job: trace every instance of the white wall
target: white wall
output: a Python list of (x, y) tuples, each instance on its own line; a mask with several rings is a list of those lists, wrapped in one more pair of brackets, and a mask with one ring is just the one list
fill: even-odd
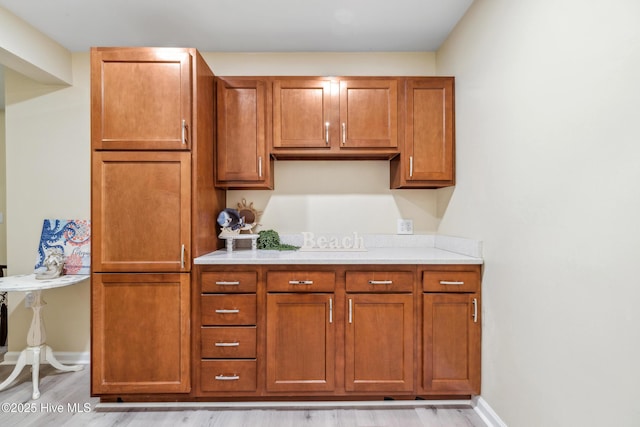
[[(7, 211), (6, 218), (9, 274), (33, 273), (43, 218), (71, 218), (88, 219), (90, 215), (90, 133), (89, 54), (73, 54), (73, 86), (55, 86), (38, 83), (8, 69), (5, 70), (6, 94), (6, 159)], [(49, 305), (43, 310), (47, 327), (47, 342), (57, 351), (83, 352), (89, 350), (89, 283), (85, 282), (74, 286), (47, 291), (44, 298)], [(24, 309), (23, 298), (18, 292), (9, 295), (9, 351), (19, 351), (24, 347), (31, 317), (30, 310)]]
[(640, 49), (639, 1), (586, 2), (575, 0), (476, 0), (437, 55), (437, 73), (456, 75), (457, 162), (458, 182), (438, 232), (476, 237), (484, 241), (485, 268), (483, 290), (484, 312), (482, 395), (509, 426), (640, 426), (640, 406), (637, 402), (637, 386), (640, 379), (640, 285), (637, 274), (640, 207)]

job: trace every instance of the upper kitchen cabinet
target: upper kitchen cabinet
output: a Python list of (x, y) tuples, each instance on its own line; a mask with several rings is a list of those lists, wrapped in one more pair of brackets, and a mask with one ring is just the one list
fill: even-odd
[(217, 78), (216, 90), (217, 126), (216, 172), (215, 177), (216, 186), (224, 188), (240, 188), (273, 189), (272, 161), (269, 154), (269, 147), (271, 143), (271, 87), (268, 79), (254, 78)]
[(454, 77), (425, 77), (423, 78), (411, 78), (406, 80), (405, 96), (404, 138), (401, 155), (391, 160), (391, 188), (435, 188), (455, 185), (455, 148), (454, 101)]
[(97, 150), (187, 150), (191, 148), (192, 100), (191, 94), (192, 86), (191, 74), (193, 57), (190, 49), (174, 48), (93, 48), (91, 57), (92, 123), (92, 149)]
[(303, 149), (312, 148), (324, 150), (330, 150), (331, 124), (334, 119), (332, 115), (331, 80), (306, 78), (304, 79), (275, 79), (273, 83), (273, 143), (274, 151), (280, 149)]
[(272, 154), (278, 158), (344, 158), (365, 159), (372, 158), (389, 159), (398, 153), (398, 82), (396, 78), (354, 77), (349, 78), (275, 77), (273, 83), (273, 147)]

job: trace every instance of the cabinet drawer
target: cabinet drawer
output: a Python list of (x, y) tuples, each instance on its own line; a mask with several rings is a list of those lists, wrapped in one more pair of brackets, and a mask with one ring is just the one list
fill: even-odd
[(335, 288), (335, 272), (313, 271), (271, 271), (267, 273), (267, 291), (298, 292), (333, 292)]
[(225, 295), (211, 294), (201, 296), (201, 317), (202, 325), (256, 325), (256, 294), (235, 294)]
[(427, 292), (476, 292), (479, 290), (480, 278), (479, 273), (474, 271), (423, 271), (423, 289)]
[(256, 292), (257, 286), (257, 272), (253, 271), (247, 272), (203, 272), (201, 278), (201, 288), (203, 293), (231, 293)]
[(412, 292), (414, 284), (414, 277), (413, 273), (409, 271), (403, 272), (398, 271), (392, 272), (377, 271), (365, 272), (354, 272), (348, 271), (346, 274), (346, 292)]
[(256, 327), (207, 327), (201, 329), (201, 358), (256, 358)]
[(201, 390), (206, 391), (256, 391), (256, 360), (206, 360), (201, 362)]

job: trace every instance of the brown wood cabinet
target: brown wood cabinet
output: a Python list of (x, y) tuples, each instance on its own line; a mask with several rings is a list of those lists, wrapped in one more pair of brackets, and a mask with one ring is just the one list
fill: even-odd
[(92, 77), (91, 83), (92, 99), (92, 148), (97, 150), (102, 149), (119, 150), (183, 150), (191, 148), (192, 96), (191, 78), (193, 63), (192, 53), (188, 49), (158, 48), (151, 49), (141, 48), (93, 48), (91, 57)]
[(92, 263), (95, 272), (143, 272), (147, 271), (166, 272), (188, 272), (190, 268), (189, 258), (191, 231), (191, 187), (190, 183), (191, 165), (191, 156), (189, 152), (131, 151), (102, 151), (93, 153), (92, 178), (92, 216), (93, 230)]
[(406, 79), (405, 96), (404, 138), (401, 155), (391, 160), (391, 188), (434, 188), (455, 185), (455, 167), (454, 82), (453, 77), (425, 77)]
[(380, 268), (372, 271), (360, 271), (355, 267), (346, 271), (345, 286), (346, 290), (345, 343), (345, 389), (349, 391), (393, 393), (391, 392), (410, 392), (414, 389), (415, 358), (414, 351), (415, 331), (413, 290), (414, 286), (414, 272), (410, 270), (384, 269)]
[(199, 398), (307, 399), (312, 398), (378, 398), (393, 396), (406, 398), (438, 396), (467, 396), (480, 393), (480, 267), (475, 265), (302, 265), (209, 265), (196, 267), (196, 287), (201, 289), (194, 312), (200, 327), (194, 329), (195, 394)]
[(269, 152), (271, 141), (271, 84), (267, 79), (253, 78), (217, 78), (217, 119), (216, 186), (227, 188), (242, 188), (273, 189), (272, 162)]
[(273, 81), (273, 145), (272, 154), (279, 158), (323, 158), (327, 157), (354, 158), (389, 158), (397, 154), (398, 140), (398, 81), (393, 78), (346, 78), (276, 77)]
[(269, 76), (265, 77), (219, 77), (217, 100), (217, 131), (218, 139), (216, 185), (225, 188), (255, 188), (273, 189), (272, 156), (279, 159), (390, 159), (390, 185), (391, 189), (410, 188), (437, 188), (455, 185), (455, 164), (454, 77), (333, 77)]
[(267, 293), (266, 342), (266, 391), (299, 392), (332, 391), (335, 387), (335, 327), (333, 311), (334, 295), (313, 293), (283, 294)]
[(345, 387), (346, 391), (379, 392), (411, 392), (414, 387), (414, 306), (412, 294), (347, 294), (347, 319), (345, 331)]
[(423, 386), (428, 393), (459, 393), (480, 394), (481, 323), (480, 314), (480, 270), (471, 266), (466, 268), (456, 267), (445, 269), (431, 269), (423, 272)]
[(162, 274), (128, 274), (103, 273), (92, 275), (92, 364), (92, 394), (181, 393), (190, 392), (190, 365), (189, 361), (190, 323), (190, 296), (189, 275), (180, 273)]
[(292, 270), (270, 270), (266, 272), (266, 391), (306, 392), (331, 391), (335, 389), (335, 318), (334, 309), (335, 271), (310, 271), (294, 269)]
[(92, 394), (101, 396), (144, 395), (190, 392), (191, 388), (191, 321), (191, 264), (193, 258), (218, 249), (215, 217), (224, 205), (224, 193), (213, 186), (213, 74), (196, 50), (176, 48), (93, 48), (91, 52), (92, 182), (92, 338)]

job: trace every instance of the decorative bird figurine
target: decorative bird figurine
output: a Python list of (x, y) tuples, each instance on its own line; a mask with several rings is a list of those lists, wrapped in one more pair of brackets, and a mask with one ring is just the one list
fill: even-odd
[(218, 214), (217, 222), (223, 229), (227, 229), (233, 231), (239, 230), (243, 228), (245, 224), (244, 217), (240, 217), (239, 213), (236, 209), (227, 208), (222, 211)]

